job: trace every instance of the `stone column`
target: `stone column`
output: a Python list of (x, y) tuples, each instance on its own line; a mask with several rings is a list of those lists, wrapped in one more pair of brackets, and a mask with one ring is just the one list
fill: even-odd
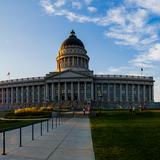
[(126, 102), (128, 102), (128, 84), (126, 84)]
[(4, 104), (4, 88), (2, 88), (2, 104)]
[(38, 86), (37, 91), (38, 89), (37, 93), (38, 103), (40, 103), (40, 86), (38, 84), (37, 88)]
[(81, 60), (81, 65), (84, 69), (84, 61), (82, 57)]
[(151, 85), (149, 85), (149, 102), (153, 101), (150, 99), (152, 99), (151, 90)]
[(48, 103), (49, 99), (49, 84), (46, 83), (46, 89), (45, 87), (46, 91), (45, 94), (46, 92), (46, 100)]
[(52, 84), (52, 93), (51, 91), (52, 95), (52, 101), (55, 101), (55, 87), (53, 82)]
[(86, 68), (87, 64), (85, 58), (84, 61), (84, 68)]
[(82, 68), (83, 66), (83, 58), (80, 58), (80, 64)]
[(72, 57), (72, 66), (74, 66), (74, 57)]
[(80, 100), (80, 82), (78, 82), (78, 100)]
[(24, 103), (23, 90), (23, 85), (21, 88), (21, 103), (23, 104)]
[(154, 102), (154, 86), (152, 84), (151, 88), (152, 92), (152, 102)]
[(79, 57), (79, 65), (81, 68), (81, 57)]
[(14, 102), (13, 98), (14, 99), (13, 86), (11, 89), (11, 104), (15, 103)]
[(138, 101), (140, 104), (140, 85), (138, 83)]
[(103, 92), (103, 83), (101, 83), (101, 101), (103, 102), (104, 97), (102, 96), (104, 95)]
[(32, 86), (32, 103), (36, 102), (35, 101), (34, 96), (35, 96), (34, 91), (34, 86)]
[(73, 82), (71, 82), (71, 100), (73, 101), (74, 100), (74, 96), (73, 87)]
[(58, 100), (59, 102), (61, 98), (60, 94), (61, 95), (60, 91), (61, 93), (60, 88), (60, 82), (58, 82)]
[(134, 84), (132, 84), (132, 102), (134, 102)]
[(110, 93), (109, 86), (110, 86), (108, 82), (107, 89), (107, 101), (110, 102)]
[(94, 87), (93, 89), (94, 85), (93, 87), (93, 82), (91, 82), (91, 100), (94, 100)]
[(70, 67), (70, 57), (68, 57), (68, 67)]
[(68, 97), (67, 96), (67, 85), (65, 81), (64, 83), (64, 88), (65, 100), (66, 101)]
[(78, 61), (78, 57), (76, 58), (77, 66), (79, 65)]
[(9, 104), (9, 88), (7, 88), (6, 91), (6, 103)]
[(17, 98), (19, 98), (18, 93), (18, 87), (16, 87), (16, 103), (18, 104), (19, 103), (19, 99)]
[(84, 82), (84, 100), (87, 100), (86, 90), (87, 90), (86, 86), (86, 82)]
[(143, 99), (144, 103), (146, 100), (146, 96), (145, 85), (143, 85)]
[(114, 82), (114, 102), (118, 101), (116, 99), (116, 84)]
[(44, 84), (43, 88), (44, 86), (43, 93), (44, 91), (43, 96), (43, 101), (45, 104), (46, 100), (46, 85)]
[(29, 86), (27, 86), (26, 91), (26, 95), (27, 103), (29, 103)]
[(97, 93), (98, 95), (97, 90), (97, 83), (94, 84), (95, 92), (95, 101), (97, 101)]
[(120, 84), (120, 102), (122, 102), (122, 84)]

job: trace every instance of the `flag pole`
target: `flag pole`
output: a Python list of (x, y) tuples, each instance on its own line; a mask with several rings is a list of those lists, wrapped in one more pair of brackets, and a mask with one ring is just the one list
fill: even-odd
[(141, 68), (141, 78), (143, 74), (143, 68)]
[(10, 72), (7, 73), (8, 79), (9, 81), (10, 79)]

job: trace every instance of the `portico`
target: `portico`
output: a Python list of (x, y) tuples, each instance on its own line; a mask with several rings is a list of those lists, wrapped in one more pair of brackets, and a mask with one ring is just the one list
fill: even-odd
[(84, 75), (86, 74), (79, 73), (76, 71), (68, 71), (68, 70), (60, 73), (54, 74), (52, 76), (52, 73), (46, 76), (49, 77), (46, 81), (46, 97), (48, 100), (49, 101), (72, 101), (76, 100), (81, 101), (79, 100), (85, 101), (89, 101), (94, 100), (94, 91), (93, 86), (94, 88), (93, 76), (92, 76), (88, 74)]

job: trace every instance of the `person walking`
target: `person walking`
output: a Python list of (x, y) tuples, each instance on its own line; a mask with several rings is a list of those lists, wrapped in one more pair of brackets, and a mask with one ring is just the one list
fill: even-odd
[(83, 115), (85, 115), (85, 108), (83, 108)]

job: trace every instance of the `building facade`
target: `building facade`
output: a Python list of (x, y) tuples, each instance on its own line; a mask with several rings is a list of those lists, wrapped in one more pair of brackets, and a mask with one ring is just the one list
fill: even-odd
[(82, 41), (77, 38), (74, 31), (71, 31), (69, 36), (62, 44), (59, 50), (56, 61), (57, 61), (57, 68), (55, 72), (51, 72), (47, 74), (43, 77), (25, 78), (12, 80), (0, 81), (0, 102), (1, 106), (8, 105), (24, 105), (37, 104), (61, 102), (65, 101), (90, 102), (96, 102), (100, 101), (104, 103), (124, 104), (127, 103), (137, 103), (135, 104), (153, 102), (154, 100), (154, 82), (153, 77), (136, 76), (122, 75), (97, 75), (92, 72), (89, 68), (89, 57)]

